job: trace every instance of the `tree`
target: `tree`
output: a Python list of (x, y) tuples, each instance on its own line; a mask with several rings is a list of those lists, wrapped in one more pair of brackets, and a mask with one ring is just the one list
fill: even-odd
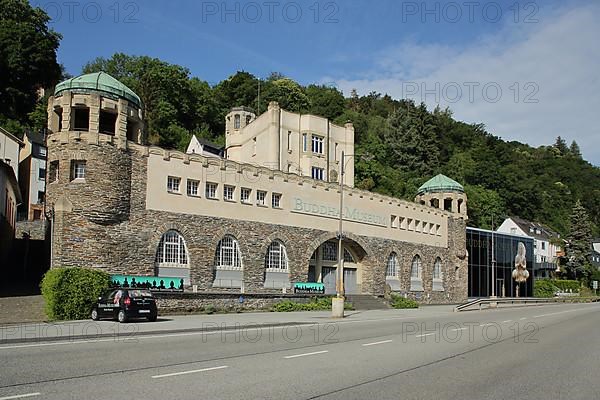
[(267, 104), (271, 101), (275, 101), (279, 103), (280, 107), (287, 110), (295, 112), (307, 112), (310, 104), (309, 100), (302, 87), (296, 82), (288, 78), (280, 78), (275, 80), (269, 80), (265, 86), (264, 97)]
[(0, 0), (0, 123), (5, 123), (9, 120), (17, 121), (24, 125), (28, 125), (28, 114), (34, 111), (38, 97), (38, 88), (51, 88), (57, 83), (62, 72), (56, 58), (56, 53), (61, 37), (58, 33), (48, 28), (49, 17), (41, 8), (32, 8), (27, 0)]
[(322, 116), (332, 120), (343, 114), (345, 107), (345, 99), (340, 91), (335, 88), (324, 86), (326, 85), (308, 85), (305, 90), (310, 105), (307, 111), (312, 114)]
[(469, 225), (485, 229), (492, 229), (492, 219), (494, 223), (494, 229), (501, 223), (503, 214), (505, 216), (505, 209), (504, 202), (496, 191), (487, 189), (478, 185), (466, 185), (465, 188), (468, 200), (468, 207)]
[(566, 239), (567, 247), (566, 246), (567, 272), (570, 277), (586, 280), (591, 273), (591, 266), (589, 260), (591, 253), (591, 228), (587, 212), (578, 199), (573, 208), (570, 218), (570, 232)]
[(411, 104), (397, 110), (388, 118), (384, 134), (385, 140), (395, 167), (401, 170), (421, 176), (430, 176), (438, 165), (439, 150), (436, 145), (434, 130), (433, 119), (423, 103), (417, 107)]
[(573, 140), (570, 146), (569, 150), (572, 156), (576, 157), (577, 158), (582, 158), (582, 156), (579, 145), (577, 143), (575, 140)]
[(560, 135), (556, 139), (554, 146), (559, 152), (559, 154), (563, 156), (568, 154), (569, 152), (566, 142)]

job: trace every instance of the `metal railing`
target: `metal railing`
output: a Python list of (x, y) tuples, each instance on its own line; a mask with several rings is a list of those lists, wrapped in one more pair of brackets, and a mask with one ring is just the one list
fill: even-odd
[(456, 312), (463, 311), (482, 310), (485, 305), (490, 309), (492, 305), (495, 306), (510, 304), (533, 305), (537, 305), (553, 303), (598, 302), (600, 301), (600, 297), (565, 297), (543, 298), (519, 297), (504, 297), (495, 299), (487, 298), (482, 298), (473, 300), (455, 307), (454, 311)]

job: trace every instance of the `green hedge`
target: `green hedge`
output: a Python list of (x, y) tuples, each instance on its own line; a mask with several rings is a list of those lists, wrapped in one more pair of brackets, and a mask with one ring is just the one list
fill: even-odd
[(89, 318), (92, 306), (96, 302), (98, 297), (106, 291), (110, 286), (111, 282), (110, 275), (102, 271), (82, 268), (53, 268), (45, 274), (41, 283), (41, 291), (46, 303), (46, 311), (47, 317), (51, 320), (61, 320), (84, 319)]
[[(285, 300), (275, 304), (272, 308), (273, 311), (278, 312), (306, 311), (325, 311), (332, 310), (331, 297), (316, 297), (311, 299), (309, 303), (302, 303), (296, 302), (289, 300)], [(348, 310), (353, 308), (350, 303), (345, 303), (344, 308)]]
[(554, 297), (555, 292), (568, 292), (569, 290), (577, 294), (580, 290), (580, 285), (579, 281), (573, 280), (540, 279), (534, 281), (534, 297)]
[(393, 308), (397, 309), (418, 308), (419, 304), (414, 300), (406, 298), (400, 295), (393, 293), (391, 295), (391, 299), (390, 304)]

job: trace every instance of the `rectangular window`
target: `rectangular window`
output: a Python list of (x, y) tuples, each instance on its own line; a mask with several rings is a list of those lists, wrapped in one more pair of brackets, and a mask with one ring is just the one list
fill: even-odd
[(292, 132), (288, 130), (287, 141), (287, 150), (290, 151), (292, 150)]
[(253, 139), (253, 148), (252, 155), (255, 156), (257, 151), (257, 139), (255, 136)]
[(545, 250), (545, 242), (541, 242), (541, 246), (542, 250)]
[(117, 113), (102, 111), (104, 110), (100, 110), (99, 117), (99, 132), (106, 134), (114, 135), (116, 131)]
[(272, 207), (275, 208), (281, 208), (281, 194), (277, 193), (272, 193)]
[(324, 138), (319, 136), (313, 135), (312, 138), (312, 152), (318, 154), (323, 154), (323, 148)]
[(337, 161), (338, 159), (338, 143), (335, 143), (334, 150), (334, 161)]
[(208, 182), (206, 183), (205, 192), (205, 197), (209, 199), (217, 199), (217, 189), (218, 185), (215, 183)]
[(302, 143), (303, 149), (304, 150), (302, 151), (307, 152), (307, 135), (305, 132), (302, 136), (303, 140), (303, 145)]
[(86, 165), (86, 161), (82, 160), (72, 160), (71, 163), (71, 180), (80, 179), (84, 179), (85, 177)]
[(414, 229), (414, 227), (413, 220), (409, 218), (407, 220), (407, 227), (408, 225), (407, 229), (410, 231), (413, 231)]
[(224, 184), (223, 191), (223, 199), (227, 201), (233, 201), (235, 200), (234, 196), (235, 190), (235, 186), (225, 185)]
[(390, 227), (393, 228), (398, 228), (397, 220), (397, 216), (393, 215), (391, 215), (390, 218)]
[(415, 220), (415, 231), (417, 232), (421, 232), (421, 221), (417, 220)]
[(311, 172), (312, 178), (318, 180), (324, 180), (324, 169), (322, 168), (316, 167), (312, 167)]
[(38, 179), (41, 180), (45, 180), (46, 176), (46, 169), (44, 168), (39, 168), (38, 175)]
[(400, 229), (405, 230), (407, 229), (406, 220), (404, 217), (399, 217), (399, 222), (398, 224)]
[(234, 117), (234, 129), (240, 129), (241, 122), (241, 118), (239, 114), (236, 114)]
[(45, 199), (45, 192), (43, 191), (38, 191), (38, 196), (37, 203), (39, 204), (43, 204)]
[(170, 193), (179, 193), (180, 191), (180, 186), (181, 178), (177, 177), (168, 176), (167, 181), (167, 191)]
[(199, 196), (199, 180), (187, 179), (187, 195), (190, 196), (195, 197)]
[(251, 190), (250, 188), (241, 188), (240, 197), (241, 202), (247, 204), (251, 203), (250, 202)]
[(48, 180), (50, 183), (55, 182), (58, 180), (58, 176), (59, 162), (57, 161), (51, 161), (50, 164), (48, 175)]
[(256, 204), (260, 206), (265, 206), (265, 200), (267, 192), (258, 190), (256, 193)]
[(73, 108), (74, 113), (73, 130), (78, 131), (89, 131), (89, 108)]

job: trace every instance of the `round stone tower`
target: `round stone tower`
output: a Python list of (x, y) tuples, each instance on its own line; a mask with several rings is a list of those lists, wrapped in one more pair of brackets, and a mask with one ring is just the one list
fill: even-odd
[[(86, 230), (98, 225), (114, 225), (128, 220), (130, 208), (132, 159), (129, 147), (136, 144), (144, 144), (144, 136), (141, 100), (131, 89), (104, 72), (81, 75), (59, 83), (48, 101), (48, 129), (47, 144), (48, 148), (47, 191), (46, 202), (56, 221), (54, 229), (72, 230), (75, 226), (81, 234), (73, 233), (77, 240), (85, 241)], [(62, 260), (53, 258), (53, 266), (61, 264)], [(57, 246), (68, 251), (68, 246)]]
[(452, 179), (442, 174), (439, 174), (429, 180), (421, 186), (418, 190), (415, 202), (433, 207), (457, 214), (462, 218), (467, 219), (467, 198), (463, 186)]

